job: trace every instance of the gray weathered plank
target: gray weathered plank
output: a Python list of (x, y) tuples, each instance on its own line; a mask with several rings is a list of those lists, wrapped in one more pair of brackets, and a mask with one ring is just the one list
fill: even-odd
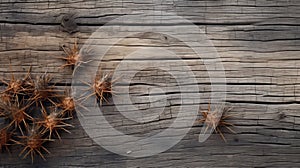
[[(53, 75), (55, 82), (70, 84), (72, 78), (70, 69), (58, 69), (63, 63), (58, 57), (64, 54), (60, 46), (67, 43), (71, 44), (77, 36), (81, 47), (90, 35), (102, 25), (117, 17), (137, 11), (149, 12), (153, 10), (173, 12), (193, 22), (203, 30), (214, 45), (219, 53), (225, 69), (227, 79), (227, 103), (235, 108), (230, 112), (237, 116), (229, 121), (234, 123), (237, 134), (224, 133), (229, 143), (224, 143), (218, 135), (213, 135), (204, 143), (196, 142), (202, 126), (197, 122), (183, 141), (168, 151), (152, 157), (135, 159), (120, 156), (107, 151), (99, 146), (89, 138), (80, 125), (77, 119), (73, 120), (75, 127), (71, 129), (72, 134), (63, 134), (63, 141), (51, 143), (47, 146), (51, 152), (46, 162), (37, 158), (33, 166), (30, 159), (20, 160), (17, 155), (18, 149), (14, 148), (12, 156), (1, 154), (0, 165), (4, 167), (81, 167), (85, 166), (94, 167), (251, 167), (300, 167), (300, 116), (299, 112), (300, 92), (299, 69), (300, 61), (299, 56), (300, 52), (299, 45), (300, 38), (299, 19), (300, 0), (210, 0), (180, 1), (176, 0), (156, 1), (121, 0), (111, 1), (85, 1), (81, 0), (71, 1), (67, 0), (61, 1), (49, 0), (31, 1), (14, 1), (2, 0), (0, 4), (0, 69), (1, 79), (10, 77), (9, 63), (15, 75), (24, 74), (31, 64), (34, 75), (47, 71)], [(206, 109), (211, 89), (207, 73), (203, 64), (195, 63), (196, 58), (194, 54), (178, 41), (170, 39), (170, 45), (166, 46), (158, 35), (150, 33), (128, 39), (122, 42), (107, 54), (103, 68), (112, 69), (121, 61), (126, 50), (149, 46), (163, 47), (181, 52), (182, 56), (190, 59), (185, 60), (196, 73), (201, 95), (201, 109)], [(117, 114), (115, 108), (111, 106), (104, 106), (109, 121), (119, 129), (129, 134), (140, 134), (162, 130), (168, 126), (175, 116), (170, 115), (167, 111), (176, 111), (176, 106), (170, 105), (160, 120), (146, 124), (136, 124)], [(134, 81), (135, 85), (131, 90), (134, 97), (138, 98), (146, 93), (144, 84), (151, 80), (161, 84), (165, 83), (163, 76), (153, 72), (144, 72)], [(78, 26), (71, 23), (61, 28), (61, 19), (71, 14), (74, 13), (74, 21)], [(179, 95), (175, 93), (169, 93), (171, 103), (177, 104)], [(143, 99), (135, 99), (141, 101), (140, 107), (147, 107), (148, 102)], [(174, 25), (186, 26), (174, 20), (168, 20)], [(64, 30), (76, 32), (71, 35)], [(130, 45), (130, 42), (141, 46)], [(177, 90), (170, 86), (169, 90)]]

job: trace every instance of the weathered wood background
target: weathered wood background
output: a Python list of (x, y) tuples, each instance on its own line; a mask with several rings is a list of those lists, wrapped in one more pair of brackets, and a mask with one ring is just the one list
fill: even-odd
[[(52, 74), (56, 82), (62, 85), (70, 84), (73, 72), (69, 69), (58, 69), (63, 63), (58, 57), (64, 54), (60, 46), (67, 43), (72, 44), (76, 36), (81, 46), (88, 37), (102, 25), (115, 18), (130, 13), (135, 10), (149, 11), (156, 10), (175, 12), (179, 15), (191, 21), (205, 32), (218, 51), (223, 62), (227, 78), (227, 103), (235, 108), (230, 112), (238, 116), (230, 121), (236, 125), (234, 129), (238, 134), (225, 133), (228, 142), (224, 143), (218, 135), (213, 135), (204, 143), (199, 143), (197, 138), (201, 128), (200, 124), (196, 123), (187, 136), (178, 144), (166, 152), (150, 157), (137, 159), (119, 156), (103, 149), (90, 139), (80, 125), (77, 119), (72, 122), (76, 127), (71, 129), (72, 134), (63, 134), (63, 141), (51, 143), (47, 146), (51, 152), (46, 161), (37, 158), (32, 165), (30, 159), (21, 160), (16, 153), (19, 149), (14, 149), (12, 156), (0, 154), (0, 166), (7, 167), (134, 167), (283, 167), (300, 167), (300, 80), (299, 76), (300, 56), (300, 0), (165, 0), (161, 1), (115, 0), (84, 1), (80, 0), (29, 0), (25, 1), (17, 0), (0, 0), (0, 68), (1, 78), (9, 78), (12, 71), (18, 76), (25, 73), (29, 66), (33, 65), (33, 74), (37, 74), (47, 71)], [(143, 36), (143, 46), (162, 39), (154, 35), (148, 34)], [(157, 72), (141, 74), (139, 79), (155, 81)], [(202, 76), (201, 85), (209, 90), (209, 85), (206, 78)], [(149, 129), (163, 128), (158, 121), (153, 123)], [(108, 62), (123, 51), (116, 50), (108, 58)], [(134, 88), (143, 87), (143, 83), (137, 80)], [(140, 38), (136, 38), (134, 42), (139, 43)], [(202, 108), (206, 107), (204, 99)], [(202, 64), (197, 70), (204, 68)]]

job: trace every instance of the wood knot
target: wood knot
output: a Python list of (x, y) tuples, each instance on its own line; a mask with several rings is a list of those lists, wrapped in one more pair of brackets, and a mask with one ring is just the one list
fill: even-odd
[(282, 112), (278, 114), (278, 119), (281, 120), (287, 117), (285, 113)]
[(78, 31), (78, 27), (76, 22), (75, 20), (76, 18), (74, 13), (70, 13), (65, 15), (62, 17), (60, 24), (61, 23), (60, 25), (63, 31), (65, 31), (69, 33), (70, 34), (74, 33)]

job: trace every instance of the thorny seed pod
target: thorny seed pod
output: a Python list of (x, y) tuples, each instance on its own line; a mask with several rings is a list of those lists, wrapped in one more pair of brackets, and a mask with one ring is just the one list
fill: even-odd
[(0, 152), (3, 151), (3, 148), (7, 149), (5, 150), (9, 152), (8, 146), (12, 144), (8, 143), (11, 141), (12, 133), (11, 134), (8, 130), (8, 128), (2, 128), (0, 131)]
[(63, 112), (64, 116), (73, 117), (73, 113), (75, 112), (75, 101), (72, 96), (71, 98), (69, 91), (70, 92), (67, 88), (67, 90), (65, 90), (63, 95), (56, 97), (59, 99), (59, 103), (55, 105), (58, 107), (62, 109), (62, 114)]
[(6, 104), (0, 103), (0, 111), (2, 111), (2, 116), (9, 119), (10, 121), (9, 127), (13, 126), (16, 130), (18, 128), (23, 136), (24, 134), (21, 124), (24, 124), (25, 127), (28, 127), (27, 121), (30, 120), (32, 121), (34, 119), (29, 115), (28, 115), (26, 111), (33, 103), (29, 103), (24, 101), (24, 99), (23, 98), (20, 102), (17, 97), (15, 100)]
[(29, 91), (31, 86), (32, 86), (32, 82), (30, 74), (31, 68), (28, 71), (28, 72), (24, 78), (22, 79), (16, 79), (14, 74), (12, 72), (10, 81), (6, 81), (2, 80), (2, 84), (3, 83), (7, 86), (5, 90), (1, 93), (4, 93), (10, 95), (14, 95), (19, 94), (23, 92), (25, 92), (25, 93)]
[[(68, 117), (73, 118), (73, 115), (75, 112), (76, 105), (88, 111), (90, 110), (85, 107), (78, 101), (73, 98), (69, 92), (69, 90), (66, 90), (63, 95), (59, 98), (59, 102), (56, 106), (57, 107), (61, 109), (64, 117)], [(81, 113), (78, 111), (77, 111), (77, 112)]]
[(55, 94), (56, 92), (55, 87), (50, 85), (50, 83), (52, 79), (46, 72), (42, 75), (37, 77), (35, 82), (34, 83), (34, 87), (33, 96), (29, 99), (36, 102), (36, 104), (40, 103), (42, 101), (47, 100), (54, 104), (56, 104), (52, 101), (51, 97), (52, 98), (56, 96)]
[(49, 139), (51, 139), (53, 131), (54, 132), (55, 132), (58, 138), (61, 139), (60, 134), (59, 136), (58, 130), (63, 130), (66, 132), (71, 133), (64, 127), (69, 127), (73, 126), (64, 122), (64, 121), (69, 119), (71, 118), (63, 118), (63, 114), (62, 111), (57, 111), (57, 109), (56, 109), (48, 114), (45, 108), (42, 105), (43, 120), (36, 123), (42, 126), (43, 128), (41, 133), (44, 135), (44, 134), (49, 133)]
[(20, 92), (22, 89), (23, 91), (22, 86), (22, 82), (19, 80), (15, 80), (15, 79), (13, 76), (10, 81), (7, 82), (7, 81), (2, 80), (2, 81), (6, 86), (7, 84), (7, 88), (3, 91), (3, 93), (7, 93), (12, 92), (10, 93), (16, 94)]
[(216, 133), (219, 133), (222, 138), (225, 142), (227, 142), (220, 128), (223, 127), (227, 128), (230, 132), (235, 133), (229, 126), (234, 126), (234, 125), (225, 121), (228, 118), (232, 116), (233, 115), (226, 115), (225, 113), (229, 111), (232, 108), (226, 109), (223, 107), (218, 110), (222, 110), (222, 113), (221, 113), (217, 111), (213, 111), (213, 113), (210, 109), (210, 103), (207, 111), (202, 111), (202, 114), (203, 118), (198, 121), (201, 123), (207, 124), (206, 125), (205, 133), (206, 131), (207, 133), (208, 128), (213, 128)]
[(104, 101), (108, 102), (108, 98), (112, 96), (113, 93), (112, 86), (115, 81), (112, 81), (111, 76), (110, 74), (107, 74), (101, 77), (102, 76), (98, 74), (93, 82), (93, 84), (88, 84), (90, 83), (82, 82), (91, 87), (87, 90), (91, 90), (92, 92), (91, 94), (83, 98), (86, 100), (90, 97), (95, 95), (100, 103), (101, 106), (103, 102)]
[(63, 66), (62, 64), (62, 68), (64, 68), (68, 66), (72, 67), (73, 69), (78, 62), (80, 58), (79, 53), (79, 48), (77, 43), (77, 39), (76, 38), (73, 46), (74, 47), (68, 47), (62, 46), (62, 50), (63, 49), (66, 56), (64, 57), (59, 57), (62, 59), (66, 61), (66, 62)]
[(63, 109), (63, 112), (68, 114), (68, 116), (73, 117), (73, 114), (75, 110), (75, 103), (73, 98), (71, 97), (64, 97), (62, 100), (61, 104), (58, 105)]
[(46, 142), (50, 140), (46, 139), (43, 138), (39, 127), (33, 126), (32, 125), (32, 129), (28, 131), (28, 135), (18, 137), (22, 140), (18, 141), (12, 140), (17, 144), (19, 144), (25, 147), (23, 149), (20, 153), (19, 156), (25, 155), (23, 157), (24, 160), (29, 154), (31, 156), (32, 162), (33, 163), (35, 155), (39, 154), (38, 155), (45, 160), (46, 160), (43, 154), (42, 155), (42, 150), (43, 150), (49, 154), (51, 153), (42, 145)]

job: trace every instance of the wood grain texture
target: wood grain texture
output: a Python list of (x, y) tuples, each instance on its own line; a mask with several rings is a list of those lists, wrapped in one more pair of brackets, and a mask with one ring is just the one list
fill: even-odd
[[(222, 60), (225, 69), (227, 84), (227, 104), (233, 107), (231, 113), (237, 116), (229, 121), (234, 123), (237, 134), (224, 133), (228, 142), (224, 143), (219, 135), (213, 134), (205, 143), (198, 143), (198, 138), (202, 125), (196, 122), (191, 130), (181, 142), (166, 152), (147, 158), (130, 158), (117, 155), (107, 151), (91, 140), (80, 125), (78, 119), (72, 120), (75, 127), (71, 129), (72, 134), (63, 134), (63, 142), (56, 141), (47, 145), (51, 153), (46, 158), (46, 162), (38, 158), (32, 166), (30, 159), (21, 160), (17, 155), (19, 148), (14, 148), (11, 156), (5, 153), (0, 154), (0, 166), (7, 167), (161, 167), (300, 167), (300, 80), (299, 76), (300, 56), (300, 1), (296, 0), (167, 0), (163, 1), (149, 0), (142, 1), (136, 0), (104, 0), (98, 1), (86, 0), (65, 0), (61, 1), (53, 0), (30, 0), (26, 1), (16, 0), (0, 0), (0, 78), (9, 78), (12, 71), (17, 76), (26, 73), (27, 69), (32, 65), (33, 75), (48, 71), (54, 77), (54, 81), (60, 85), (70, 85), (72, 78), (72, 69), (58, 69), (64, 62), (58, 58), (63, 52), (60, 46), (64, 44), (73, 44), (74, 38), (78, 38), (81, 47), (91, 34), (104, 24), (113, 19), (137, 11), (150, 11), (155, 10), (173, 12), (189, 20), (203, 30), (216, 48)], [(180, 52), (181, 56), (190, 58), (185, 60), (196, 74), (201, 96), (201, 108), (206, 110), (209, 100), (210, 82), (203, 63), (194, 63), (196, 59), (192, 52), (178, 41), (167, 39), (168, 44), (157, 34), (146, 33), (122, 41), (114, 48), (109, 51), (103, 64), (104, 69), (113, 69), (122, 60), (122, 56), (126, 50), (152, 46), (163, 47)], [(163, 113), (163, 118), (148, 124), (135, 124), (116, 114), (116, 109), (111, 106), (104, 106), (109, 121), (119, 129), (129, 134), (144, 134), (164, 130), (173, 120), (172, 111), (176, 111), (176, 105), (178, 101), (178, 94), (170, 91), (170, 104), (165, 110), (170, 112)], [(154, 83), (163, 85), (167, 81), (171, 84), (175, 83), (170, 76), (166, 78), (164, 72), (150, 71), (141, 73), (134, 79), (132, 88), (133, 99), (145, 94), (145, 84)], [(171, 26), (186, 26), (174, 20)], [(148, 103), (143, 101), (139, 102), (141, 108), (147, 107)], [(176, 86), (169, 89), (176, 92)]]

